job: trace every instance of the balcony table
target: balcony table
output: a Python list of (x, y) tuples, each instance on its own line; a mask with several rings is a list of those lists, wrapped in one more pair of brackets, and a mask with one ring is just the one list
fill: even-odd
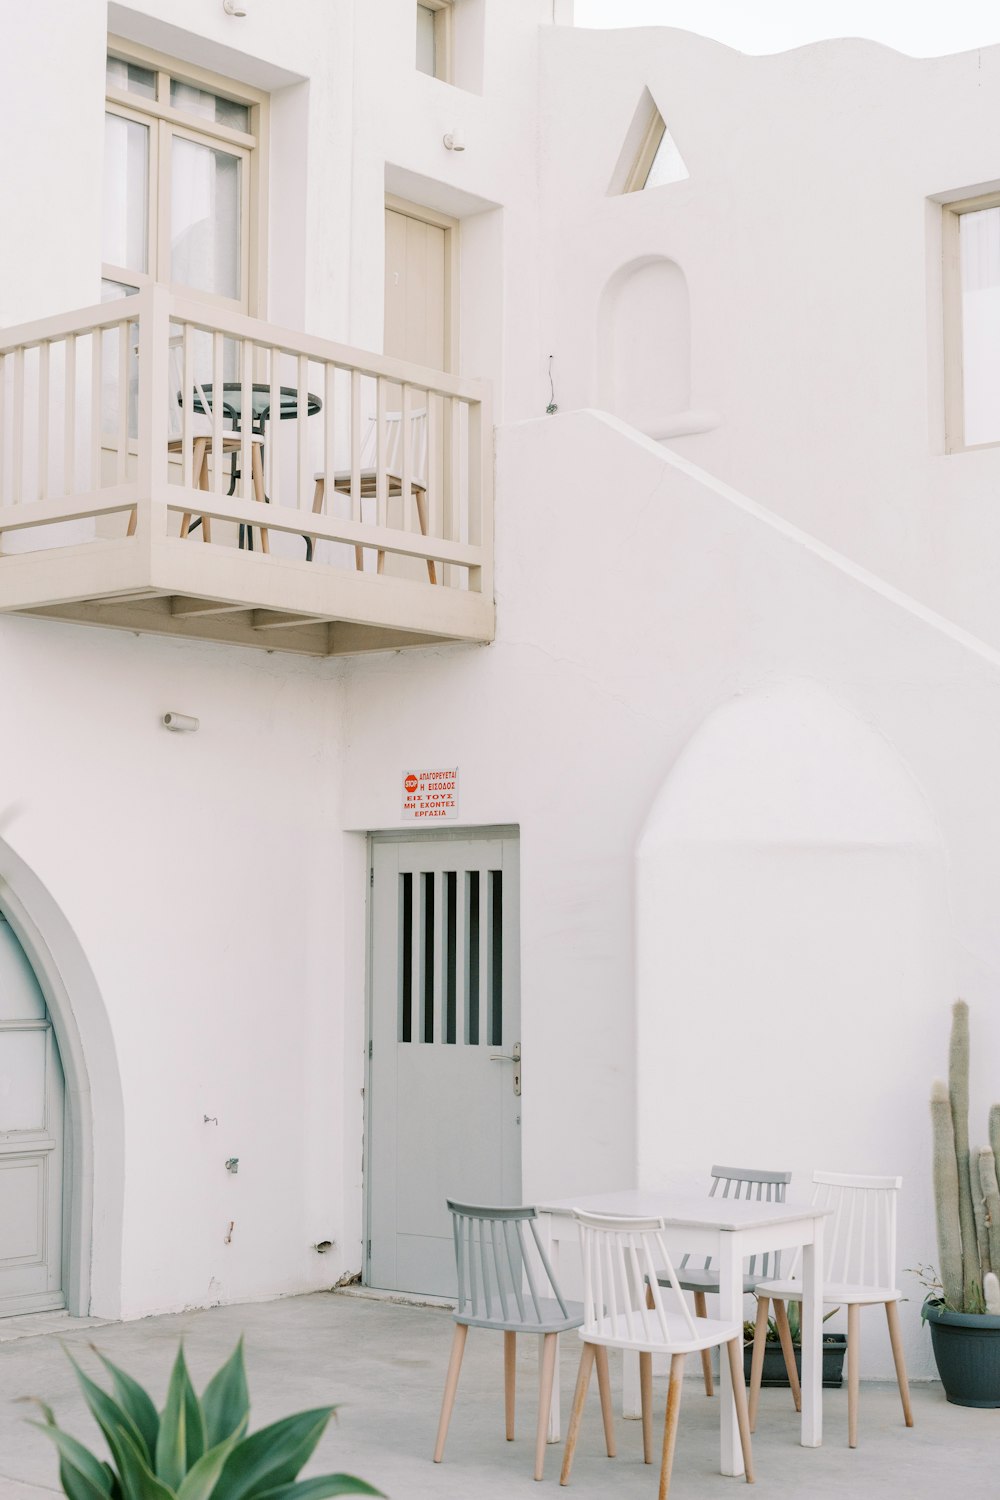
[[(558, 1276), (559, 1241), (577, 1238), (573, 1209), (620, 1217), (657, 1217), (665, 1220), (667, 1245), (676, 1263), (685, 1251), (696, 1257), (710, 1256), (720, 1275), (720, 1319), (743, 1323), (743, 1262), (753, 1254), (802, 1247), (802, 1374), (801, 1445), (818, 1448), (822, 1440), (822, 1343), (823, 1219), (830, 1212), (803, 1202), (763, 1202), (696, 1196), (687, 1184), (678, 1189), (620, 1190), (538, 1201), (539, 1225)], [(721, 1473), (741, 1476), (743, 1464), (727, 1360), (720, 1360)], [(638, 1356), (625, 1355), (623, 1415), (638, 1416)], [(549, 1424), (549, 1441), (559, 1440), (558, 1370)]]

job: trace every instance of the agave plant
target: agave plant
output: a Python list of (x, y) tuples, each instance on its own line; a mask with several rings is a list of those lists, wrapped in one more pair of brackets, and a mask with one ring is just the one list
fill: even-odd
[(55, 1442), (60, 1456), (60, 1483), (68, 1500), (316, 1500), (345, 1495), (379, 1496), (380, 1492), (354, 1476), (336, 1473), (298, 1481), (297, 1476), (315, 1449), (335, 1408), (331, 1405), (295, 1414), (248, 1435), (249, 1403), (242, 1338), (231, 1356), (211, 1379), (199, 1399), (192, 1385), (181, 1346), (172, 1370), (164, 1409), (159, 1415), (146, 1389), (95, 1349), (111, 1379), (113, 1395), (90, 1379), (68, 1352), (89, 1408), (107, 1442), (113, 1463), (103, 1461), (58, 1425), (50, 1407), (32, 1397), (44, 1420), (32, 1422)]

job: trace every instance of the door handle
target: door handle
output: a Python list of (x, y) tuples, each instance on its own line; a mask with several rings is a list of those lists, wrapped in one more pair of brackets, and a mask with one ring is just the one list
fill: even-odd
[(520, 1098), (521, 1092), (521, 1045), (518, 1041), (513, 1046), (511, 1054), (490, 1054), (489, 1061), (510, 1061), (514, 1064), (513, 1075), (513, 1093)]

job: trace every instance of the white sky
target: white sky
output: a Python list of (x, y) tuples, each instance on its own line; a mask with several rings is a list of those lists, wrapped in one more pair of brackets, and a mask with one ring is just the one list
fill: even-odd
[(967, 50), (1000, 42), (1000, 7), (995, 0), (575, 0), (575, 21), (578, 26), (603, 27), (666, 25), (712, 37), (747, 53), (777, 52), (827, 38), (860, 37), (875, 39), (912, 56), (930, 56)]

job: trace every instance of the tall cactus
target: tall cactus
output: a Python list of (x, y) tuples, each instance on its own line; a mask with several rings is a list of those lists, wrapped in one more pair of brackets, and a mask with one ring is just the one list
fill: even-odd
[(979, 1172), (989, 1240), (990, 1261), (993, 1266), (1000, 1267), (1000, 1183), (998, 1183), (997, 1166), (993, 1151), (984, 1147), (979, 1153)]
[(962, 1243), (960, 1228), (958, 1175), (954, 1129), (947, 1085), (942, 1081), (935, 1081), (932, 1087), (931, 1104), (933, 1135), (933, 1175), (939, 1254), (939, 1268), (946, 1305), (953, 1310), (962, 1311), (964, 1304)]
[(963, 1261), (964, 1309), (968, 1311), (983, 1311), (984, 1304), (969, 1167), (969, 1029), (968, 1006), (963, 1000), (957, 1000), (953, 1006), (953, 1019), (950, 1041), (949, 1070), (949, 1091), (954, 1132), (958, 1176), (959, 1216)]

